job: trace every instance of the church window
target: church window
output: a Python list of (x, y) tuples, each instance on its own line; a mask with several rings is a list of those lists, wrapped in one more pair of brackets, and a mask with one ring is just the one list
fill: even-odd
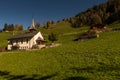
[(23, 40), (21, 40), (21, 44), (23, 44)]

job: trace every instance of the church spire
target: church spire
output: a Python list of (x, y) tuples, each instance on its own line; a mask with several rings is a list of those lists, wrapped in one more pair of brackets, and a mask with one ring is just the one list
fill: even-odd
[(34, 20), (35, 19), (32, 19), (32, 23), (30, 27), (29, 26), (29, 31), (36, 31)]

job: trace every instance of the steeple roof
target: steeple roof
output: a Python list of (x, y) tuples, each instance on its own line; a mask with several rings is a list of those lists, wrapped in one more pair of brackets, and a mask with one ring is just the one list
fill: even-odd
[(36, 31), (34, 20), (35, 19), (32, 19), (32, 23), (30, 27), (29, 26), (29, 31)]

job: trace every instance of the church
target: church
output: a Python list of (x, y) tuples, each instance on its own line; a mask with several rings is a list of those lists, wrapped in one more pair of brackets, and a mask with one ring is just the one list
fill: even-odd
[(30, 27), (29, 28), (29, 32), (22, 33), (14, 36), (8, 39), (8, 43), (7, 48), (9, 50), (15, 50), (13, 49), (22, 50), (27, 50), (32, 49), (36, 46), (40, 49), (44, 47), (45, 47), (45, 40), (42, 35), (41, 32), (36, 30), (34, 22), (34, 19), (32, 19), (32, 23)]

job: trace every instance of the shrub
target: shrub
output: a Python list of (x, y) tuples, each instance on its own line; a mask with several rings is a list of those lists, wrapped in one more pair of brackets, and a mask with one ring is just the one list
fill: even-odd
[(32, 49), (38, 49), (39, 48), (38, 45), (34, 45), (33, 44)]
[(17, 44), (13, 46), (12, 45), (12, 50), (19, 50), (19, 45)]
[(49, 40), (53, 43), (55, 41), (57, 41), (57, 35), (53, 33), (51, 33), (48, 37)]
[(0, 52), (2, 52), (6, 51), (5, 47), (0, 47)]

